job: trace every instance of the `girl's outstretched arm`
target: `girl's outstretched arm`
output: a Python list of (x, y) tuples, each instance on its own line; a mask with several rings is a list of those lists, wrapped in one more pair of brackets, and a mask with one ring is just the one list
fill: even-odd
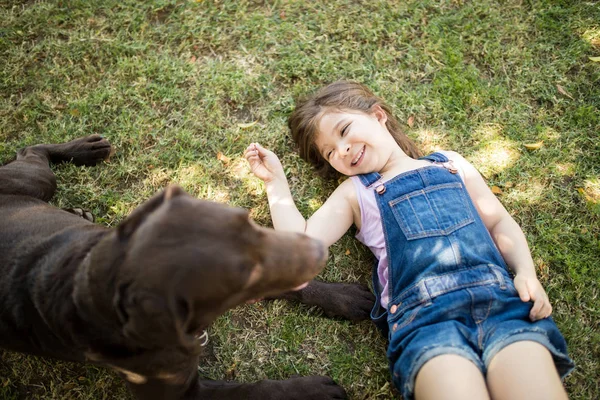
[(548, 317), (552, 313), (552, 308), (546, 293), (536, 276), (535, 268), (526, 239), (520, 227), (492, 192), (476, 168), (457, 153), (449, 151), (449, 157), (456, 165), (462, 169), (466, 188), (477, 209), (479, 214), (507, 264), (515, 274), (514, 284), (522, 301), (532, 301), (534, 304), (530, 312), (530, 319), (536, 320)]
[(323, 205), (307, 220), (301, 215), (294, 202), (283, 168), (279, 159), (274, 153), (257, 143), (251, 143), (245, 151), (244, 155), (248, 162), (253, 173), (259, 178), (265, 182), (267, 194), (273, 225), (276, 230), (300, 232), (322, 241), (327, 247), (334, 243), (346, 232), (353, 222), (352, 207), (350, 203), (354, 194), (354, 190), (350, 181), (345, 182), (339, 186)]

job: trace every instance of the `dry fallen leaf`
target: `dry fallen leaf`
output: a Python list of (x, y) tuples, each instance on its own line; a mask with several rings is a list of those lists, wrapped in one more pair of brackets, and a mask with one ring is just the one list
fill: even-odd
[(596, 202), (593, 197), (588, 194), (584, 188), (577, 188), (577, 190), (584, 199), (588, 202), (592, 203), (596, 203)]
[(248, 123), (244, 123), (238, 124), (238, 127), (242, 129), (246, 129), (253, 126), (257, 124), (257, 121), (255, 121)]
[(536, 150), (542, 147), (543, 143), (543, 141), (541, 141), (534, 143), (524, 144), (524, 147), (528, 150)]
[(228, 164), (230, 162), (230, 158), (229, 158), (220, 152), (218, 152), (217, 155), (217, 159), (224, 163), (224, 164)]
[(506, 182), (504, 186), (507, 188), (512, 188), (514, 186), (513, 182), (509, 181), (507, 182)]
[(349, 249), (346, 249), (345, 255), (350, 255), (351, 253)]
[(600, 62), (600, 56), (598, 57), (589, 57), (590, 60), (594, 62)]
[(496, 195), (502, 194), (504, 192), (497, 186), (492, 186), (491, 191)]
[(410, 128), (413, 128), (415, 119), (414, 115), (411, 115), (408, 119), (407, 123)]
[(561, 94), (571, 99), (571, 100), (575, 100), (574, 99), (562, 86), (557, 84), (556, 86), (560, 94)]

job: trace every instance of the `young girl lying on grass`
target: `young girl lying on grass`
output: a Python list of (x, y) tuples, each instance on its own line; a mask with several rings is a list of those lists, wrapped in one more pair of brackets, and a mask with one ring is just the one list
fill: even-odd
[(254, 142), (244, 152), (253, 173), (265, 182), (274, 229), (303, 232), (331, 246), (354, 224), (358, 228), (357, 239), (370, 248), (378, 260), (373, 278), (379, 301), (371, 316), (388, 330), (389, 345), (387, 351), (393, 380), (405, 399), (567, 399), (560, 378), (572, 371), (573, 363), (567, 355), (565, 340), (550, 316), (552, 310), (547, 294), (538, 280), (526, 240), (520, 228), (490, 190), (477, 170), (460, 155), (450, 151), (437, 152), (421, 158), (414, 144), (400, 129), (388, 106), (362, 84), (340, 81), (327, 86), (299, 104), (289, 119), (289, 126), (302, 158), (327, 177), (339, 173), (348, 177), (307, 221), (296, 208), (281, 163), (275, 154)]

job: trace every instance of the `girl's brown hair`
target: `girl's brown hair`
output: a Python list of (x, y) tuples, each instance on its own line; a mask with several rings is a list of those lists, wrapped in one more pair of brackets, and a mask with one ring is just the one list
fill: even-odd
[(360, 111), (368, 114), (372, 113), (374, 106), (379, 105), (387, 115), (386, 127), (403, 151), (412, 158), (417, 158), (421, 155), (413, 141), (403, 132), (397, 120), (393, 115), (389, 106), (381, 99), (375, 95), (365, 86), (359, 83), (350, 81), (337, 81), (326, 86), (311, 96), (298, 102), (297, 106), (288, 119), (288, 124), (292, 137), (298, 148), (300, 157), (313, 165), (319, 174), (325, 177), (339, 177), (340, 175), (321, 155), (315, 143), (318, 132), (318, 128), (321, 117), (328, 111)]

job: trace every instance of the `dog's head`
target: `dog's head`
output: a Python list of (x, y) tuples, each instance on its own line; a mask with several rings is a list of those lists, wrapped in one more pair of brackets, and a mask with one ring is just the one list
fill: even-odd
[[(125, 338), (141, 347), (182, 346), (189, 349), (197, 347), (197, 335), (226, 310), (251, 299), (259, 298), (287, 291), (314, 278), (324, 266), (327, 251), (321, 243), (302, 234), (277, 232), (257, 225), (250, 220), (246, 210), (194, 198), (176, 186), (170, 186), (138, 208), (118, 227), (112, 239), (112, 250), (105, 245), (92, 254), (87, 276), (90, 295), (101, 299), (94, 299), (93, 303), (112, 303), (103, 310), (117, 317)], [(107, 257), (109, 251), (117, 256)]]

